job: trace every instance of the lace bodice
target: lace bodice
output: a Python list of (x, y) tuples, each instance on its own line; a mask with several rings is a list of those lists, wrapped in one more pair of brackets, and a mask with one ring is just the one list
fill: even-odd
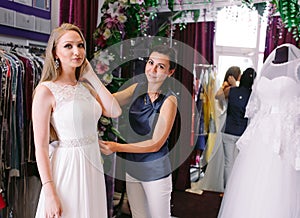
[(260, 108), (258, 112), (263, 113), (283, 113), (287, 115), (293, 113), (297, 113), (298, 108), (295, 107), (299, 99), (298, 95), (299, 91), (299, 84), (294, 80), (288, 77), (278, 77), (273, 79), (269, 79), (263, 76), (257, 86), (257, 94), (260, 102)]
[[(268, 123), (269, 127), (272, 131), (272, 137), (268, 138), (269, 144), (273, 146), (273, 151), (278, 154), (288, 158), (290, 162), (294, 167), (295, 169), (300, 170), (300, 86), (300, 82), (296, 75), (295, 66), (293, 72), (290, 76), (281, 76), (269, 79), (271, 78), (263, 76), (257, 81), (253, 90), (251, 98), (247, 106), (246, 116), (251, 118), (249, 126), (239, 142), (240, 146), (242, 144), (246, 146), (247, 142), (253, 137), (252, 134), (255, 128), (259, 128), (263, 122)], [(268, 130), (261, 129), (262, 134)], [(265, 134), (267, 138), (269, 134)]]
[(278, 64), (272, 63), (276, 54), (276, 49), (269, 55), (262, 68), (260, 78), (257, 78), (253, 86), (253, 90), (246, 108), (246, 115), (250, 120), (250, 124), (239, 142), (240, 146), (246, 145), (251, 138), (255, 128), (259, 128), (264, 122), (266, 127), (272, 131), (272, 137), (268, 137), (267, 129), (260, 129), (261, 133), (267, 137), (268, 143), (273, 146), (273, 151), (282, 157), (287, 158), (296, 170), (300, 170), (300, 87), (300, 51), (296, 46), (289, 44), (284, 44), (281, 46), (287, 46), (289, 50), (288, 55), (288, 61), (283, 63)]
[(89, 140), (94, 137), (97, 133), (97, 123), (101, 115), (102, 111), (100, 105), (85, 86), (79, 82), (75, 86), (65, 85), (59, 85), (53, 82), (43, 82), (42, 84), (49, 88), (55, 98), (56, 104), (53, 112), (51, 116), (51, 122), (57, 134), (60, 141), (63, 142), (69, 143), (75, 140), (77, 142)]

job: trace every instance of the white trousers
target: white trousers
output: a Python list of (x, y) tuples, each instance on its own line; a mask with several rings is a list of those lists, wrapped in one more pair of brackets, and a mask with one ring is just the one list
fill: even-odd
[(223, 133), (222, 138), (223, 143), (225, 160), (224, 173), (224, 182), (225, 188), (227, 183), (227, 182), (231, 173), (234, 162), (239, 152), (239, 151), (237, 148), (236, 143), (240, 137), (241, 136), (237, 136), (229, 134)]
[(133, 218), (171, 218), (171, 210), (170, 206), (172, 187), (172, 176), (170, 175), (165, 178), (153, 181), (145, 182), (139, 181), (127, 174), (126, 175), (126, 189), (130, 207)]

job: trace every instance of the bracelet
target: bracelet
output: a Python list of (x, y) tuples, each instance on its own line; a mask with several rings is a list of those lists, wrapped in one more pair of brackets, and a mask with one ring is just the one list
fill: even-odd
[(50, 180), (45, 182), (41, 185), (43, 186), (47, 184), (48, 183), (50, 183), (54, 181)]

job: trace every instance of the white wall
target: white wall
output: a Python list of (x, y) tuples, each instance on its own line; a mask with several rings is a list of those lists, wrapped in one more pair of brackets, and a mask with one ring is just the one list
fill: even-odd
[(59, 2), (61, 1), (56, 0), (52, 0), (51, 9), (51, 30), (55, 28), (59, 25)]

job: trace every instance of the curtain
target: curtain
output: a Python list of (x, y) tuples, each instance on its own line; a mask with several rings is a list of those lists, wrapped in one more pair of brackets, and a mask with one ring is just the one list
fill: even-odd
[[(195, 32), (199, 34), (195, 34), (195, 44), (194, 48), (202, 55), (203, 59), (202, 58), (202, 63), (205, 63), (205, 59), (208, 65), (209, 64), (213, 64), (213, 60), (214, 58), (213, 54), (214, 36), (215, 23), (213, 22), (201, 22), (193, 24), (195, 25)], [(196, 57), (195, 60), (196, 61), (201, 59)]]
[(94, 45), (93, 34), (97, 26), (98, 10), (98, 0), (84, 0), (86, 1), (78, 0), (60, 0), (59, 22), (60, 24), (65, 23), (71, 23), (76, 25), (80, 27), (85, 37), (87, 43), (86, 47), (87, 57), (89, 60), (92, 59), (94, 52)]
[(299, 47), (300, 49), (300, 41), (296, 42), (297, 41), (293, 38), (293, 34), (286, 29), (283, 25), (280, 16), (273, 16), (269, 19), (266, 36), (266, 41), (264, 55), (264, 61), (272, 51), (278, 46), (285, 43), (290, 43), (295, 45)]
[[(193, 91), (193, 76), (192, 72), (194, 60), (194, 54), (187, 53), (188, 51), (181, 47), (187, 45), (194, 48), (196, 30), (195, 32), (195, 25), (191, 24), (186, 26), (184, 30), (180, 31), (176, 29), (174, 36), (173, 38), (183, 43), (176, 48), (178, 52), (178, 60), (182, 60), (182, 61), (189, 69), (183, 67), (178, 64), (174, 77), (185, 86), (185, 87), (191, 94)], [(175, 135), (171, 136), (170, 138), (177, 138), (173, 136), (180, 133), (186, 136), (191, 135), (192, 111), (192, 105), (191, 98), (184, 96), (180, 96), (178, 104), (179, 111), (190, 111), (190, 113), (185, 113), (180, 115), (181, 122), (175, 122), (174, 124), (177, 131), (173, 133)], [(178, 169), (173, 172), (173, 185), (175, 189), (180, 190), (184, 190), (190, 186), (189, 171), (189, 165), (188, 163), (190, 158), (186, 159)], [(191, 146), (191, 140), (185, 141), (179, 141), (180, 146), (183, 150), (187, 146)], [(178, 153), (186, 153), (180, 151)], [(189, 138), (185, 137), (183, 138)]]
[[(198, 62), (203, 63), (209, 64), (213, 64), (213, 50), (214, 32), (215, 22), (199, 22), (197, 23), (188, 23), (185, 29), (182, 30), (176, 29), (174, 36), (174, 39), (179, 41), (186, 45), (190, 46), (196, 50), (195, 54), (184, 54), (185, 49), (181, 49), (178, 46), (178, 59), (182, 59), (186, 66), (190, 66), (188, 69), (178, 66), (175, 74), (175, 78), (183, 84), (187, 89), (193, 96), (193, 83), (194, 79), (192, 74), (193, 64)], [(185, 122), (175, 122), (175, 128), (179, 130), (181, 129), (181, 134), (191, 135), (191, 141), (185, 142), (179, 142), (184, 146), (193, 146), (192, 127), (192, 108), (193, 102), (188, 102), (190, 98), (186, 98), (183, 96), (180, 97), (179, 107), (184, 107), (185, 109), (180, 111), (186, 111), (186, 108), (189, 104), (191, 109), (191, 114), (181, 114), (181, 120)], [(178, 190), (184, 190), (190, 187), (190, 163), (191, 161), (189, 157), (173, 174), (173, 180), (174, 188)], [(171, 137), (177, 138), (178, 131)], [(197, 52), (201, 54), (201, 57), (197, 57)]]

